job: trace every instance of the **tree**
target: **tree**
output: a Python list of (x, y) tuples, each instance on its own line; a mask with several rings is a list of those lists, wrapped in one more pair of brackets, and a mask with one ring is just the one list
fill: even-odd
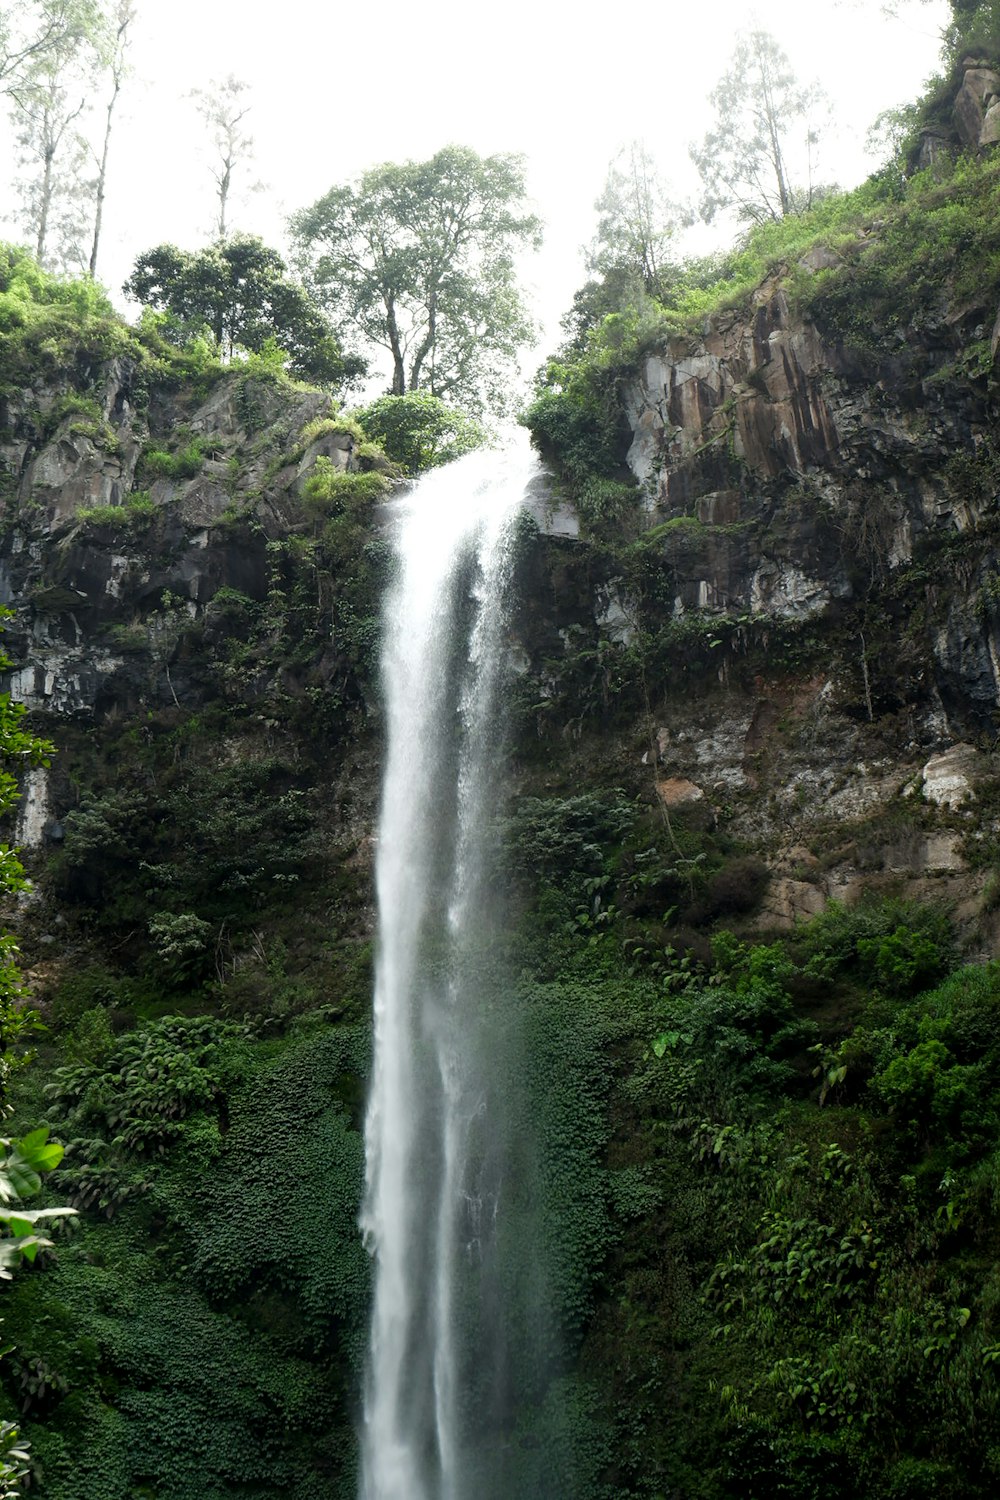
[(391, 394), (423, 389), (476, 411), (506, 409), (505, 382), (519, 349), (530, 337), (530, 325), (516, 281), (514, 259), (519, 248), (540, 242), (539, 220), (526, 210), (522, 159), (511, 155), (479, 156), (468, 148), (447, 146), (427, 162), (381, 165), (364, 174), (358, 182), (336, 188), (292, 219), (292, 232), (312, 283), (343, 326), (365, 343), (387, 350), (391, 359)]
[(127, 69), (126, 55), (129, 43), (129, 29), (136, 15), (134, 0), (117, 0), (111, 18), (113, 36), (108, 65), (110, 74), (111, 88), (105, 111), (105, 125), (100, 153), (94, 152), (97, 174), (95, 185), (93, 235), (89, 260), (89, 274), (95, 277), (102, 225), (111, 135), (114, 112)]
[(355, 414), (366, 434), (380, 444), (388, 456), (412, 475), (448, 462), (485, 444), (488, 436), (479, 423), (427, 391), (423, 390), (399, 395), (382, 396)]
[(597, 232), (588, 257), (588, 268), (605, 279), (617, 273), (628, 272), (638, 292), (661, 299), (666, 289), (669, 248), (677, 230), (689, 222), (690, 215), (670, 198), (654, 162), (641, 142), (633, 141), (610, 162), (604, 187), (594, 206), (598, 214)]
[(78, 34), (80, 25), (79, 13), (83, 8), (73, 0), (65, 0), (61, 3), (46, 3), (37, 5), (16, 4), (0, 6), (0, 93), (16, 99), (23, 83), (26, 72), (49, 51), (62, 45), (68, 34)]
[(193, 90), (191, 97), (195, 99), (197, 109), (208, 128), (216, 157), (211, 170), (216, 185), (218, 208), (213, 237), (224, 242), (229, 232), (227, 215), (234, 174), (254, 159), (254, 138), (248, 134), (243, 123), (251, 107), (246, 95), (250, 85), (230, 74), (225, 80), (211, 80), (207, 88)]
[(41, 265), (84, 263), (82, 248), (93, 185), (86, 177), (87, 146), (80, 127), (103, 61), (106, 38), (104, 18), (97, 5), (87, 0), (46, 0), (42, 7), (42, 32), (53, 39), (24, 63), (15, 88), (11, 88), (20, 164), (25, 172), (20, 185), (23, 223), (34, 242), (35, 256)]
[(564, 356), (583, 353), (590, 331), (609, 315), (642, 307), (647, 298), (662, 303), (680, 271), (668, 256), (676, 232), (691, 223), (691, 212), (671, 198), (653, 160), (641, 142), (634, 141), (617, 153), (609, 165), (604, 187), (594, 206), (598, 216), (597, 230), (586, 257), (590, 278), (574, 295), (572, 307), (560, 322), (567, 339), (562, 351)]
[(305, 378), (336, 386), (348, 385), (365, 373), (364, 363), (355, 356), (344, 355), (328, 321), (305, 290), (286, 275), (286, 265), (278, 253), (253, 236), (237, 236), (198, 252), (188, 252), (166, 244), (140, 255), (123, 291), (144, 305), (169, 314), (166, 336), (181, 344), (194, 335), (209, 333), (221, 358), (232, 358), (235, 351), (261, 352), (268, 343), (277, 343), (289, 358), (292, 370)]
[[(812, 161), (817, 135), (807, 122), (808, 111), (821, 97), (818, 90), (799, 87), (785, 54), (770, 33), (755, 29), (739, 39), (729, 69), (709, 97), (718, 123), (690, 153), (704, 184), (702, 215), (709, 220), (725, 209), (732, 209), (745, 222), (759, 223), (805, 209), (813, 202)], [(806, 187), (794, 187), (789, 174), (789, 151), (795, 148), (797, 136), (806, 154)]]

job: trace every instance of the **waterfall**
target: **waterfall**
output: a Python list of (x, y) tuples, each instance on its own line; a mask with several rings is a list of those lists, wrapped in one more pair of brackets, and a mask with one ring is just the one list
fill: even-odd
[(504, 606), (515, 516), (536, 467), (526, 452), (474, 454), (425, 477), (399, 505), (398, 572), (386, 606), (383, 675), (388, 744), (377, 850), (378, 944), (374, 1008), (376, 1050), (366, 1124), (366, 1189), (360, 1224), (376, 1266), (362, 1429), (361, 1500), (482, 1500), (483, 1438), (502, 1403), (506, 1358), (495, 1230), (505, 1210), (502, 1100), (491, 1092), (492, 1062), (485, 1024), (484, 954), (498, 911), (484, 842), (500, 797), (501, 690), (506, 652)]

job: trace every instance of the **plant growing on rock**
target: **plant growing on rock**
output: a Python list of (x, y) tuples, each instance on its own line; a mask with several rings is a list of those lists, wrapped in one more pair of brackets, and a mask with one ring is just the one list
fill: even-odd
[(479, 422), (425, 389), (380, 398), (358, 412), (357, 416), (366, 433), (381, 445), (388, 457), (412, 475), (448, 462), (487, 443), (487, 433)]

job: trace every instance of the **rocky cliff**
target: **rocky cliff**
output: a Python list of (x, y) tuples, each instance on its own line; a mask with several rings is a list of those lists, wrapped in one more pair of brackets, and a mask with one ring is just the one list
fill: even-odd
[[(1000, 478), (994, 369), (1000, 342), (996, 277), (967, 275), (927, 228), (937, 206), (902, 230), (871, 216), (777, 264), (746, 294), (707, 316), (696, 331), (648, 339), (631, 366), (618, 370), (617, 391), (627, 426), (626, 461), (642, 492), (639, 515), (614, 544), (600, 524), (589, 535), (590, 618), (552, 615), (547, 669), (554, 682), (555, 636), (564, 654), (640, 653), (649, 723), (645, 751), (663, 787), (692, 786), (775, 871), (761, 920), (781, 924), (874, 882), (952, 898), (966, 923), (982, 916), (991, 946), (996, 936), (976, 894), (997, 843), (991, 800), (998, 767), (993, 752), (1000, 692), (1000, 616), (997, 604)], [(954, 118), (968, 132), (969, 96), (989, 114), (993, 74), (969, 63)], [(929, 241), (925, 249), (884, 248), (892, 234)], [(941, 783), (942, 768), (960, 768), (962, 781)]]

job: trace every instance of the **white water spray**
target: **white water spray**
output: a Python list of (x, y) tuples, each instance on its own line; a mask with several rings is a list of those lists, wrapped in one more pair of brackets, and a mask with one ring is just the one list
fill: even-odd
[(504, 600), (514, 517), (536, 468), (535, 461), (520, 453), (478, 453), (425, 477), (403, 503), (397, 546), (400, 573), (388, 599), (383, 664), (388, 743), (377, 860), (379, 943), (375, 992), (375, 1057), (366, 1128), (366, 1191), (361, 1224), (376, 1264), (362, 1438), (362, 1500), (473, 1500), (477, 1419), (466, 1380), (472, 1326), (477, 1364), (500, 1359), (481, 1332), (491, 1321), (469, 1311), (471, 1298), (486, 1297), (492, 1228), (502, 1209), (502, 1179), (478, 1015), (477, 942), (492, 917), (482, 840), (498, 790), (497, 727), (505, 659)]

